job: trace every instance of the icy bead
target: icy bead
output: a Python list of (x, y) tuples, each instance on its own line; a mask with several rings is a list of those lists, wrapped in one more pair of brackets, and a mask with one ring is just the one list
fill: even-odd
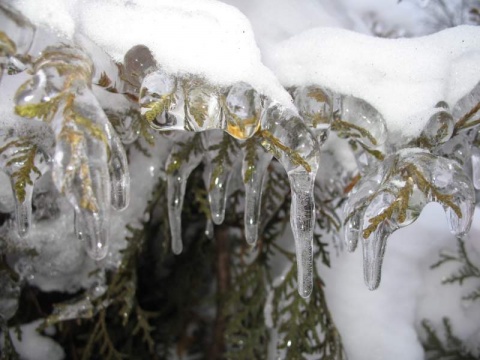
[(351, 96), (344, 96), (342, 102), (341, 121), (351, 124), (347, 130), (358, 133), (358, 140), (368, 147), (375, 147), (384, 143), (387, 137), (387, 130), (385, 121), (383, 117), (372, 105), (361, 99)]
[[(172, 242), (172, 250), (174, 254), (180, 254), (183, 248), (182, 241), (182, 233), (181, 216), (187, 180), (192, 171), (200, 164), (203, 159), (203, 149), (205, 148), (203, 144), (203, 135), (188, 133), (178, 133), (176, 139), (176, 143), (172, 149), (166, 165), (167, 167), (167, 189), (168, 213)], [(191, 151), (188, 157), (179, 161), (176, 154), (181, 151), (183, 146), (194, 141), (200, 141), (202, 151), (196, 150)]]
[(141, 113), (150, 124), (153, 129), (158, 130), (184, 130), (184, 113), (179, 116), (172, 115), (171, 112), (178, 108), (183, 111), (184, 100), (181, 92), (177, 91), (178, 85), (175, 77), (160, 70), (158, 70), (148, 74), (144, 79), (141, 87), (139, 104), (141, 108)]
[(262, 109), (262, 100), (259, 93), (252, 87), (248, 83), (240, 82), (231, 86), (224, 100), (224, 108), (226, 127), (226, 131), (235, 138), (242, 140), (248, 139), (254, 135), (260, 126), (260, 122)]
[(209, 129), (220, 129), (222, 126), (222, 114), (219, 97), (218, 89), (202, 79), (193, 77), (189, 77), (181, 80), (181, 89), (185, 102), (184, 109), (178, 108), (174, 115), (177, 117), (185, 116), (185, 129), (197, 132)]
[(440, 102), (434, 110), (434, 112), (429, 119), (427, 123), (420, 136), (421, 145), (430, 148), (438, 145), (444, 143), (450, 139), (453, 133), (454, 127), (454, 121), (452, 116), (448, 110), (448, 106), (446, 103)]
[(298, 110), (300, 115), (315, 135), (320, 145), (326, 141), (331, 123), (333, 114), (333, 107), (332, 94), (327, 90), (317, 86), (308, 86), (306, 87), (299, 87), (292, 90), (292, 95), (294, 99), (294, 103)]
[(246, 143), (244, 149), (244, 157), (242, 169), (243, 177), (245, 185), (245, 205), (244, 222), (246, 239), (248, 244), (253, 245), (256, 243), (258, 236), (258, 231), (260, 223), (260, 214), (263, 183), (267, 168), (271, 161), (272, 155), (264, 150), (256, 140), (252, 139)]

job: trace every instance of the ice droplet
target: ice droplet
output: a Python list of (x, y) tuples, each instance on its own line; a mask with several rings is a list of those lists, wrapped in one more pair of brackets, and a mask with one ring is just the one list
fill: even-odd
[(315, 135), (320, 145), (326, 141), (331, 123), (333, 114), (333, 107), (332, 94), (326, 89), (316, 86), (305, 86), (292, 89), (291, 92), (294, 99), (294, 103), (304, 121)]
[(258, 92), (248, 84), (243, 82), (240, 82), (233, 85), (229, 90), (224, 101), (224, 108), (226, 127), (226, 131), (235, 138), (242, 140), (250, 138), (259, 129), (262, 109), (262, 101)]
[(441, 101), (435, 108), (420, 136), (423, 144), (429, 147), (437, 146), (438, 145), (444, 143), (450, 139), (453, 133), (454, 127), (454, 121), (452, 116), (448, 109), (448, 105)]
[(306, 171), (293, 171), (288, 174), (292, 193), (291, 212), (290, 219), (295, 241), (298, 275), (297, 273), (298, 283), (298, 292), (303, 297), (308, 297), (311, 293), (313, 286), (313, 234), (315, 218), (315, 206), (313, 192), (315, 174), (304, 172)]
[(248, 244), (253, 245), (256, 243), (258, 237), (259, 219), (260, 214), (263, 183), (267, 168), (271, 161), (272, 155), (264, 150), (256, 140), (250, 139), (244, 148), (244, 157), (242, 170), (245, 186), (245, 211), (244, 215), (245, 235)]
[(372, 105), (361, 99), (351, 96), (343, 96), (342, 103), (341, 120), (345, 122), (353, 125), (356, 129), (360, 129), (358, 141), (360, 141), (368, 147), (375, 147), (384, 143), (387, 138), (387, 130), (385, 121), (382, 115)]
[(194, 137), (201, 137), (203, 144), (203, 134), (196, 134), (188, 132), (181, 132), (176, 135), (176, 143), (172, 149), (166, 164), (167, 168), (167, 183), (168, 213), (172, 242), (172, 250), (174, 254), (179, 254), (183, 251), (182, 236), (181, 216), (187, 180), (192, 171), (198, 166), (203, 159), (203, 151), (192, 151), (189, 156), (181, 161), (174, 155), (181, 150), (183, 145), (188, 143), (194, 141)]

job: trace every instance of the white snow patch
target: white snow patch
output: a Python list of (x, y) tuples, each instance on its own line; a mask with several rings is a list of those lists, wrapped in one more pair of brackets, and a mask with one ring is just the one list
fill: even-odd
[(429, 118), (423, 118), (417, 122), (411, 121), (417, 114), (433, 107), (440, 101), (447, 101), (451, 107), (480, 81), (480, 28), (472, 26), (461, 26), (423, 37), (408, 39), (388, 39), (376, 38), (340, 29), (324, 28), (313, 29), (291, 38), (279, 44), (267, 55), (266, 62), (274, 71), (284, 86), (317, 84), (327, 87), (337, 92), (362, 98), (373, 105), (384, 117), (390, 132), (400, 131), (407, 137), (419, 134)]
[(20, 327), (22, 336), (20, 342), (17, 337), (15, 331), (10, 330), (10, 335), (16, 350), (22, 360), (61, 360), (65, 358), (65, 354), (61, 346), (51, 339), (40, 334), (36, 330), (42, 322), (42, 320), (38, 320), (31, 323), (22, 325)]

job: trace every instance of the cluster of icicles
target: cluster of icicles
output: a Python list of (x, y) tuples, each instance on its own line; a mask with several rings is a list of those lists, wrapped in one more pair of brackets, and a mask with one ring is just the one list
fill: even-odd
[[(480, 84), (450, 110), (443, 101), (430, 111), (427, 125), (419, 138), (393, 142), (389, 139), (384, 119), (376, 109), (361, 99), (336, 94), (317, 85), (289, 88), (297, 111), (286, 108), (259, 93), (246, 82), (220, 88), (195, 75), (175, 76), (164, 72), (144, 45), (135, 46), (125, 56), (124, 62), (120, 67), (87, 39), (79, 37), (74, 44), (67, 44), (41, 29), (37, 29), (20, 14), (0, 4), (0, 60), (3, 76), (27, 76), (14, 96), (16, 116), (41, 120), (49, 125), (55, 137), (54, 145), (48, 148), (33, 136), (21, 136), (1, 128), (0, 167), (10, 176), (16, 199), (16, 221), (18, 233), (23, 236), (27, 234), (32, 215), (31, 201), (34, 181), (51, 169), (55, 187), (68, 198), (75, 210), (75, 232), (84, 241), (91, 258), (101, 259), (107, 255), (110, 204), (118, 211), (128, 206), (129, 190), (128, 163), (122, 143), (133, 143), (139, 132), (135, 114), (143, 116), (153, 128), (162, 131), (179, 130), (166, 165), (168, 185), (168, 208), (174, 254), (182, 252), (181, 215), (187, 178), (196, 166), (215, 157), (225, 132), (239, 140), (255, 141), (253, 152), (255, 162), (251, 162), (252, 149), (244, 147), (243, 170), (246, 191), (245, 210), (245, 232), (248, 243), (254, 245), (259, 235), (261, 191), (265, 172), (274, 156), (287, 171), (291, 187), (291, 224), (295, 240), (298, 269), (298, 289), (301, 296), (307, 297), (312, 290), (313, 245), (312, 241), (315, 224), (315, 205), (313, 190), (320, 159), (320, 149), (331, 130), (348, 138), (356, 157), (361, 178), (350, 193), (345, 208), (345, 237), (349, 250), (354, 250), (359, 240), (363, 242), (365, 281), (370, 289), (377, 288), (387, 238), (394, 231), (413, 222), (428, 202), (436, 201), (444, 205), (452, 232), (460, 236), (469, 230), (475, 200), (470, 173), (476, 186), (480, 186), (480, 155), (475, 124), (479, 119)], [(228, 183), (235, 161), (221, 164), (223, 171), (209, 171), (209, 199), (213, 223), (221, 224), (224, 218)], [(187, 161), (179, 162), (175, 155), (188, 141), (200, 141), (199, 147), (210, 151), (191, 151)], [(121, 120), (114, 130), (105, 113), (115, 113)]]

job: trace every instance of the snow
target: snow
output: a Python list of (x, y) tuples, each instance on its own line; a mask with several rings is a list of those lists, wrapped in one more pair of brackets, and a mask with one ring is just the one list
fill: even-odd
[(20, 326), (22, 336), (20, 342), (18, 339), (14, 330), (10, 330), (10, 336), (17, 352), (22, 360), (61, 360), (65, 358), (65, 354), (61, 346), (49, 338), (41, 335), (36, 330), (41, 324), (43, 320), (38, 320), (33, 322)]
[[(152, 52), (161, 67), (169, 73), (191, 73), (201, 75), (217, 85), (230, 85), (241, 80), (249, 83), (259, 91), (290, 107), (290, 98), (271, 71), (262, 64), (259, 51), (248, 19), (234, 7), (213, 0), (113, 0), (109, 1), (85, 0), (69, 0), (52, 2), (46, 12), (43, 3), (35, 0), (10, 0), (14, 6), (27, 15), (34, 24), (48, 27), (71, 38), (77, 33), (87, 36), (101, 47), (117, 61), (122, 61), (125, 54), (131, 47), (140, 44), (146, 45)], [(50, 6), (56, 9), (53, 13), (49, 12)], [(119, 31), (127, 27), (129, 31)]]
[(377, 38), (345, 30), (329, 28), (317, 28), (304, 32), (278, 44), (266, 55), (266, 62), (274, 71), (284, 86), (319, 84), (342, 94), (355, 96), (365, 100), (374, 106), (385, 118), (389, 132), (401, 132), (407, 137), (420, 134), (429, 117), (418, 118), (417, 114), (433, 107), (440, 101), (446, 101), (451, 107), (480, 81), (480, 27), (462, 26), (442, 31), (432, 35), (410, 39), (387, 39)]

